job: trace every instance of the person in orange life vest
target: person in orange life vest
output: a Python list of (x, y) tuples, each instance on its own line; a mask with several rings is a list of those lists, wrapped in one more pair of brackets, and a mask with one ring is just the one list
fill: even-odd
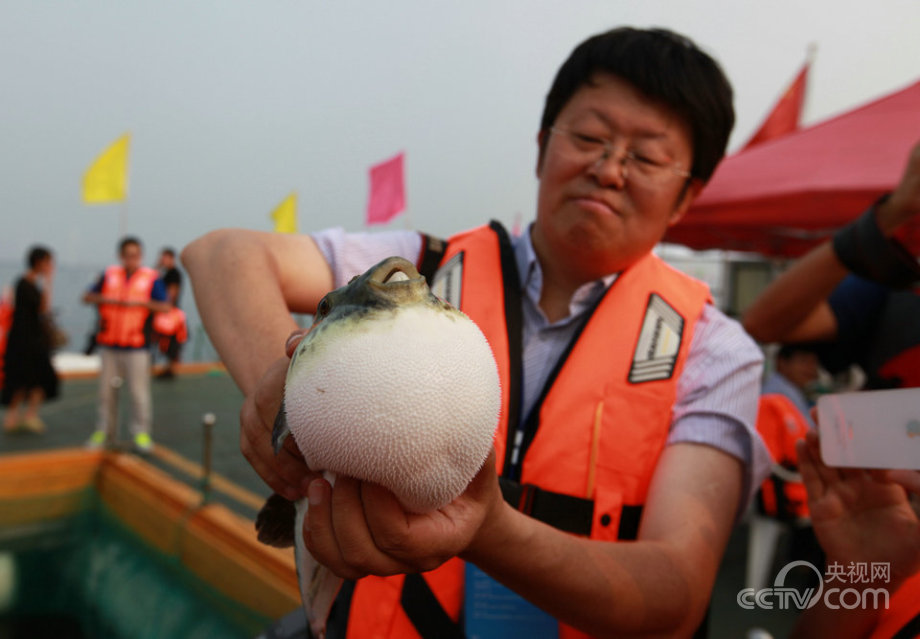
[(823, 596), (815, 606), (803, 611), (792, 634), (793, 638), (830, 637), (845, 639), (902, 639), (920, 637), (920, 499), (920, 471), (886, 471), (828, 467), (821, 460), (818, 436), (812, 432), (798, 446), (801, 472), (806, 486), (814, 531), (827, 555), (827, 566), (888, 565), (887, 574), (869, 574), (869, 580), (827, 580), (824, 588), (883, 589), (889, 593), (888, 604), (859, 606), (848, 609), (829, 596)]
[(760, 399), (757, 422), (757, 428), (770, 452), (774, 463), (772, 475), (765, 480), (758, 495), (757, 504), (760, 513), (786, 521), (794, 521), (808, 516), (804, 486), (797, 476), (798, 464), (796, 449), (797, 440), (804, 439), (810, 428), (795, 405), (784, 395), (772, 393), (762, 395)]
[(3, 360), (6, 348), (8, 337), (8, 333), (12, 323), (13, 311), (12, 291), (8, 288), (4, 288), (0, 293), (0, 389), (3, 389)]
[(157, 266), (166, 289), (168, 302), (172, 305), (171, 310), (165, 313), (155, 313), (153, 323), (153, 329), (157, 346), (160, 352), (166, 355), (167, 363), (163, 371), (157, 374), (157, 379), (173, 379), (175, 375), (175, 366), (179, 359), (181, 347), (187, 340), (187, 327), (185, 314), (179, 307), (182, 279), (181, 272), (176, 267), (175, 252), (172, 248), (166, 247), (161, 250)]
[[(811, 404), (806, 394), (818, 377), (818, 359), (812, 347), (806, 344), (783, 344), (775, 356), (775, 370), (767, 376), (762, 387), (762, 395), (757, 426), (776, 464), (784, 467), (771, 474), (762, 487), (758, 501), (765, 514), (785, 519), (807, 517), (804, 486), (799, 481), (791, 481), (782, 470), (796, 471), (797, 467), (795, 443), (814, 427), (810, 412)], [(789, 401), (778, 400), (777, 395)]]
[[(733, 120), (730, 86), (715, 61), (682, 36), (667, 31), (623, 28), (597, 35), (578, 46), (553, 81), (537, 138), (537, 221), (514, 242), (498, 227), (484, 227), (450, 238), (433, 285), (463, 251), (462, 307), (487, 333), (499, 363), (506, 397), (496, 451), (462, 496), (435, 514), (410, 515), (382, 488), (343, 477), (333, 487), (310, 471), (292, 445), (276, 456), (269, 440), (289, 359), (278, 357), (286, 338), (288, 355), (301, 335), (288, 311), (313, 312), (324, 294), (377, 259), (395, 253), (427, 263), (431, 244), (418, 233), (345, 234), (342, 230), (303, 236), (226, 229), (212, 232), (188, 245), (181, 254), (208, 334), (246, 398), (241, 413), (241, 449), (254, 468), (275, 491), (293, 500), (308, 494), (311, 507), (305, 539), (313, 556), (343, 577), (358, 580), (350, 607), (342, 600), (348, 636), (421, 636), (422, 632), (400, 604), (400, 587), (420, 580), (403, 576), (438, 569), (421, 577), (447, 615), (441, 619), (456, 631), (464, 588), (463, 571), (473, 566), (552, 616), (552, 633), (563, 637), (648, 635), (690, 636), (702, 623), (721, 556), (737, 516), (766, 472), (770, 458), (754, 430), (762, 364), (761, 352), (740, 327), (711, 306), (704, 286), (666, 266), (650, 253), (668, 227), (678, 222), (723, 155)], [(550, 502), (572, 504), (587, 516), (573, 523), (574, 535), (504, 500), (502, 488), (519, 495), (537, 493)], [(648, 359), (655, 327), (677, 336), (658, 369)], [(523, 325), (516, 342), (506, 335), (515, 315)], [(553, 370), (570, 343), (575, 344), (555, 379)], [(596, 464), (589, 462), (593, 431), (599, 440)]]
[(742, 323), (753, 337), (762, 342), (812, 342), (823, 345), (819, 352), (822, 365), (831, 373), (846, 370), (852, 363), (861, 367), (866, 376), (868, 389), (920, 386), (920, 246), (920, 146), (919, 142), (913, 147), (900, 180), (892, 192), (872, 206), (862, 217), (838, 231), (833, 240), (821, 244), (796, 262), (770, 285), (745, 312)]
[(175, 365), (178, 361), (180, 346), (188, 341), (188, 335), (186, 313), (174, 305), (169, 311), (155, 313), (152, 326), (157, 346), (160, 352), (166, 355), (168, 360), (165, 369), (156, 375), (158, 379), (173, 379), (175, 375)]
[(87, 445), (93, 448), (98, 448), (113, 440), (116, 435), (117, 425), (118, 387), (127, 383), (132, 407), (130, 428), (135, 448), (142, 453), (148, 453), (153, 447), (151, 436), (152, 414), (150, 380), (150, 355), (147, 342), (147, 322), (151, 312), (164, 312), (170, 310), (165, 288), (154, 269), (142, 266), (142, 244), (136, 237), (125, 237), (119, 244), (120, 264), (109, 266), (83, 297), (84, 303), (98, 306), (101, 323), (97, 338), (102, 362), (99, 380), (98, 423)]

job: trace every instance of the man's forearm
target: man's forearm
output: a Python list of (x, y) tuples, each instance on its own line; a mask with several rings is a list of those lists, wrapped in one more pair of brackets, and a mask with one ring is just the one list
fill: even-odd
[(648, 636), (679, 637), (692, 635), (703, 617), (721, 558), (731, 530), (741, 485), (741, 464), (718, 450), (692, 444), (674, 444), (665, 448), (645, 508), (637, 542), (612, 542), (591, 540), (564, 533), (534, 520), (502, 502), (493, 506), (484, 526), (462, 556), (522, 596), (559, 619), (595, 636)]
[(506, 505), (497, 537), (479, 547), (469, 549), (463, 556), (519, 594), (550, 614), (594, 636), (680, 636), (691, 633), (698, 620), (693, 600), (693, 591), (706, 588), (701, 584), (692, 589), (664, 545), (646, 541), (613, 543), (592, 541), (563, 533), (529, 518)]
[(827, 329), (821, 328), (814, 330), (808, 324), (811, 319), (816, 326), (830, 321), (836, 331), (835, 320), (830, 317), (820, 318), (813, 316), (822, 311), (822, 305), (834, 289), (849, 272), (834, 254), (831, 243), (827, 242), (814, 249), (777, 278), (755, 301), (744, 313), (742, 323), (751, 336), (761, 342), (810, 340), (832, 338)]
[(183, 250), (182, 261), (190, 276), (197, 307), (208, 334), (223, 362), (239, 387), (247, 395), (252, 392), (261, 376), (270, 363), (284, 356), (284, 340), (297, 326), (290, 314), (280, 285), (278, 267), (272, 254), (250, 236), (232, 232), (217, 231), (198, 239)]

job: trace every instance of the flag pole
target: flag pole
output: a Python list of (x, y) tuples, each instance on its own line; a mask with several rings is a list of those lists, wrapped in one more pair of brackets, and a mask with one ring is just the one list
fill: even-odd
[[(405, 215), (404, 222), (406, 230), (413, 230), (411, 223), (410, 210), (408, 204), (407, 192), (408, 190), (405, 184), (406, 177), (405, 176), (407, 172), (404, 168), (403, 179), (403, 191), (404, 209)], [(406, 163), (406, 152), (402, 150), (404, 167)]]
[[(119, 230), (120, 228), (120, 238), (124, 238), (127, 234), (128, 206), (130, 190), (130, 178), (131, 174), (130, 169), (130, 137), (129, 138), (129, 150), (126, 154), (125, 160), (124, 177), (125, 181), (124, 190), (124, 195), (120, 209)], [(126, 134), (130, 136), (130, 131)]]
[(806, 62), (810, 65), (814, 62), (816, 55), (818, 46), (816, 42), (810, 42), (808, 45), (806, 55)]
[(119, 210), (119, 241), (127, 235), (127, 225), (128, 201), (126, 196), (122, 201)]

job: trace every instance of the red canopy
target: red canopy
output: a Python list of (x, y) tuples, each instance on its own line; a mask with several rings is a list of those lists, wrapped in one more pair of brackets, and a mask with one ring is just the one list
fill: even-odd
[(837, 228), (856, 217), (879, 196), (895, 186), (903, 173), (911, 147), (920, 140), (920, 81), (909, 87), (834, 118), (732, 155), (722, 162), (711, 180), (680, 223), (669, 231), (663, 240), (699, 249), (716, 248), (755, 252), (775, 256), (797, 256), (828, 236)]

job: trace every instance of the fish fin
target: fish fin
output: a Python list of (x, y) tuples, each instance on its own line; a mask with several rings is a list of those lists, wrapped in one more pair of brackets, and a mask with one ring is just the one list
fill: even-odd
[(271, 494), (256, 517), (255, 526), (257, 530), (257, 537), (259, 541), (267, 545), (282, 548), (293, 546), (295, 542), (294, 538), (295, 516), (296, 516), (294, 503), (278, 494)]
[(276, 455), (280, 452), (286, 438), (291, 434), (286, 419), (286, 413), (283, 402), (276, 416), (273, 427), (272, 436), (272, 445)]

